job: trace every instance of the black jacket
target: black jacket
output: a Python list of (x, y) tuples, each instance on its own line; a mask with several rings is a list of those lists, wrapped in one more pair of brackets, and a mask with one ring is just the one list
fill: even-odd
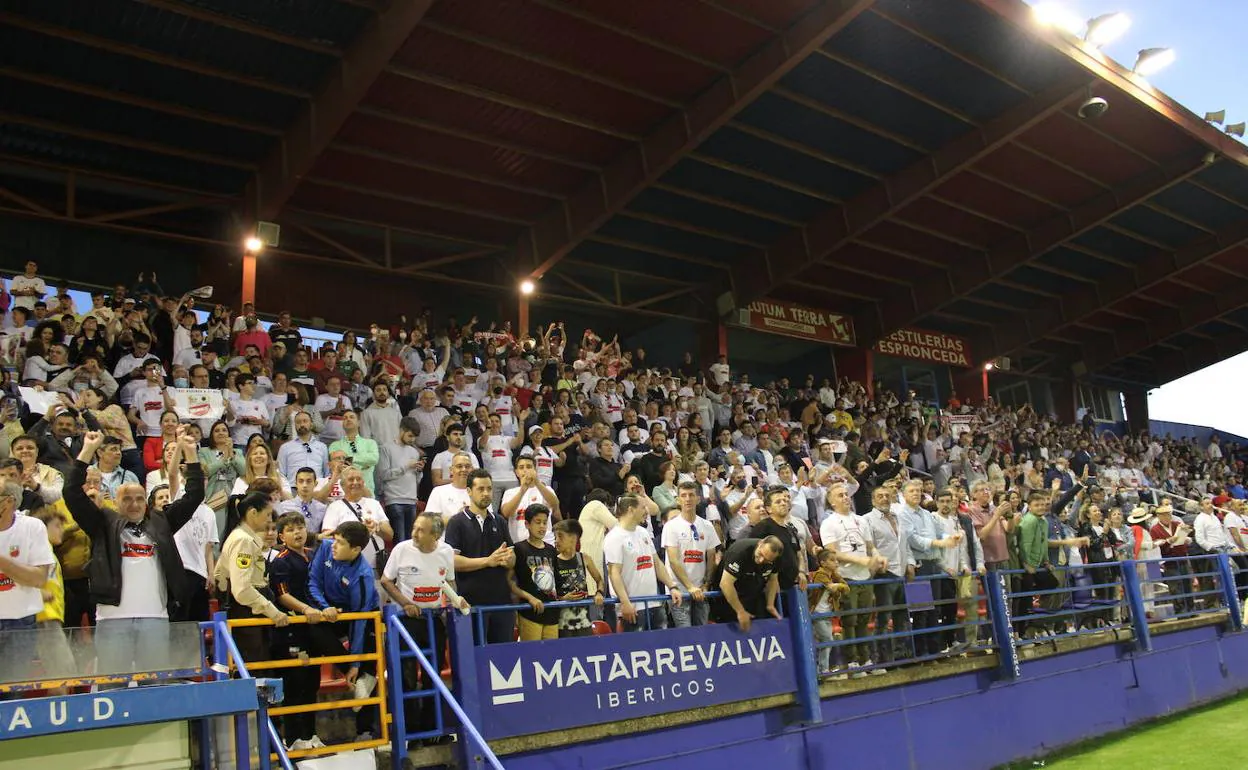
[[(99, 604), (116, 606), (121, 602), (122, 589), (120, 545), (122, 531), (127, 523), (117, 512), (97, 507), (83, 490), (87, 467), (85, 463), (75, 460), (64, 485), (64, 499), (75, 520), (92, 541), (92, 556), (87, 568), (91, 600)], [(196, 462), (185, 465), (185, 495), (159, 511), (148, 511), (144, 520), (147, 533), (156, 543), (157, 555), (166, 584), (167, 608), (171, 618), (180, 617), (179, 612), (186, 599), (184, 568), (174, 541), (174, 534), (189, 521), (204, 498), (204, 476), (200, 465)]]
[(63, 476), (67, 476), (82, 446), (83, 441), (81, 436), (74, 436), (68, 447), (52, 434), (48, 421), (43, 417), (31, 428), (30, 433), (36, 440), (38, 461), (59, 471)]

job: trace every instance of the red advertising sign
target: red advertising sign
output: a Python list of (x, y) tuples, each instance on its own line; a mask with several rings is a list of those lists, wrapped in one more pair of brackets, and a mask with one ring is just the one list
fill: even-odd
[(850, 347), (856, 345), (852, 317), (815, 309), (783, 301), (762, 300), (754, 302), (740, 314), (740, 324), (755, 330)]
[(972, 367), (969, 345), (965, 340), (959, 337), (947, 334), (916, 329), (901, 329), (881, 340), (873, 347), (876, 352), (886, 355), (960, 367)]

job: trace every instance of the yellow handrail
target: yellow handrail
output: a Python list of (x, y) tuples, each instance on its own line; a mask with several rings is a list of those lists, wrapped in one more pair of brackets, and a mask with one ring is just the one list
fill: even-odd
[[(318, 749), (287, 751), (289, 758), (309, 757), (383, 746), (389, 744), (390, 716), (387, 710), (385, 659), (385, 625), (380, 611), (340, 613), (336, 621), (372, 621), (374, 629), (376, 651), (371, 653), (257, 661), (244, 661), (249, 671), (284, 669), (326, 664), (358, 662), (372, 660), (376, 662), (376, 694), (368, 698), (341, 700), (291, 706), (280, 706), (268, 709), (271, 716), (307, 713), (375, 705), (379, 708), (380, 735), (378, 739), (337, 744)], [(276, 626), (274, 622), (266, 617), (227, 619), (228, 627), (235, 628)], [(288, 618), (292, 625), (309, 623), (308, 617), (300, 615)]]

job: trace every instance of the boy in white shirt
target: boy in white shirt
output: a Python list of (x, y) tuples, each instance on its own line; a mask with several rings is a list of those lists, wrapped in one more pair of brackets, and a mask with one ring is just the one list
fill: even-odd
[(631, 597), (648, 597), (657, 594), (660, 580), (667, 588), (674, 609), (682, 605), (682, 590), (656, 555), (652, 533), (639, 525), (646, 512), (638, 495), (624, 494), (616, 501), (616, 513), (620, 525), (610, 531), (604, 540), (603, 548), (612, 594), (619, 599), (619, 614), (626, 632), (667, 628), (667, 617), (663, 601), (641, 602), (635, 606)]

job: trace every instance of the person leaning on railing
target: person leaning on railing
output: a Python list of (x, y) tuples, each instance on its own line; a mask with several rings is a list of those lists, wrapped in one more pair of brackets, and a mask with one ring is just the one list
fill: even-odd
[(776, 602), (779, 591), (778, 571), (775, 563), (783, 550), (783, 543), (773, 535), (762, 539), (746, 538), (737, 541), (728, 548), (716, 571), (711, 585), (721, 592), (711, 600), (711, 618), (718, 623), (737, 622), (742, 632), (750, 630), (754, 618), (780, 617)]

